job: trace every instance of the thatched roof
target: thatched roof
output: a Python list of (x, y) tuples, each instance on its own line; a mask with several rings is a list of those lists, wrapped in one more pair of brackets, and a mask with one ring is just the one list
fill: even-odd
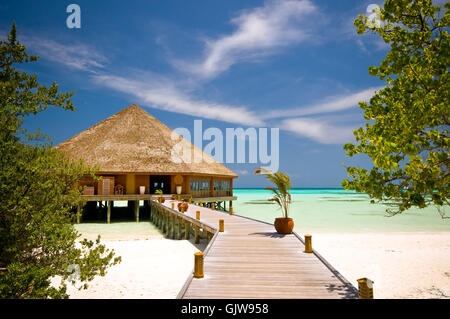
[[(117, 113), (58, 145), (56, 148), (64, 152), (71, 159), (83, 159), (88, 165), (99, 165), (100, 172), (117, 173), (165, 173), (170, 174), (174, 173), (218, 175), (232, 177), (238, 177), (235, 173), (184, 139), (162, 123), (139, 107), (134, 104)], [(197, 157), (193, 160), (183, 160), (181, 154), (172, 151), (175, 145), (183, 145), (183, 149), (188, 149)], [(172, 133), (176, 136), (175, 140), (171, 139)]]

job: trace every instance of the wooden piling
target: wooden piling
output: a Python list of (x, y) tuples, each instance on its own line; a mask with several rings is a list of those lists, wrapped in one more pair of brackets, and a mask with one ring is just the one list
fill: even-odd
[(304, 236), (305, 238), (305, 253), (310, 253), (314, 252), (312, 250), (312, 236), (308, 234)]
[(139, 200), (136, 200), (135, 203), (135, 214), (136, 222), (139, 222)]
[(81, 216), (81, 206), (79, 203), (77, 206), (77, 212), (76, 216), (77, 224), (80, 224)]
[(359, 295), (359, 299), (372, 299), (374, 298), (373, 289), (373, 281), (367, 278), (361, 278), (357, 280), (358, 284)]
[(190, 237), (190, 226), (189, 222), (185, 222), (184, 227), (185, 225), (184, 229), (185, 227), (184, 232), (184, 236), (187, 241)]
[(110, 224), (111, 218), (111, 211), (112, 201), (107, 201), (107, 223)]
[(195, 258), (194, 263), (194, 278), (203, 278), (204, 276), (204, 255), (202, 252), (198, 252), (194, 254)]

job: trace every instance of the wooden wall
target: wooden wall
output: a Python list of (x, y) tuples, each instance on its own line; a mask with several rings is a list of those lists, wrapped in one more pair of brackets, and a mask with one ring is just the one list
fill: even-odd
[(136, 175), (135, 180), (135, 188), (134, 190), (135, 194), (139, 194), (140, 192), (139, 188), (141, 187), (139, 186), (145, 186), (145, 192), (146, 194), (149, 193), (150, 179), (149, 175)]

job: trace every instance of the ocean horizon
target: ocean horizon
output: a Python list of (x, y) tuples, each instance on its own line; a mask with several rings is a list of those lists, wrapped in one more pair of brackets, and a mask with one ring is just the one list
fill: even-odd
[[(377, 202), (371, 205), (369, 196), (364, 193), (358, 193), (354, 191), (347, 191), (343, 188), (291, 188), (292, 203), (289, 216), (293, 218), (295, 225), (294, 230), (299, 233), (325, 232), (329, 233), (368, 232), (435, 232), (450, 231), (450, 219), (443, 219), (439, 214), (436, 207), (431, 206), (423, 209), (412, 208), (400, 214), (389, 216), (386, 212), (386, 208), (394, 208), (395, 204), (391, 202)], [(233, 193), (238, 199), (232, 203), (235, 214), (244, 216), (272, 223), (276, 217), (280, 217), (282, 213), (276, 204), (267, 200), (271, 197), (271, 191), (260, 188), (234, 188)], [(450, 210), (447, 205), (444, 209), (445, 215), (450, 216)]]

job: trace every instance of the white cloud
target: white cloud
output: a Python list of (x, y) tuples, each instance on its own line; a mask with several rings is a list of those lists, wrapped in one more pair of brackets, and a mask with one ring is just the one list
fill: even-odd
[(93, 48), (85, 44), (79, 43), (65, 45), (49, 39), (35, 37), (33, 36), (23, 36), (23, 42), (33, 53), (35, 52), (41, 56), (44, 59), (62, 64), (73, 69), (92, 72), (95, 73), (95, 70), (104, 68), (104, 64), (108, 61), (106, 57), (98, 52)]
[(262, 120), (254, 113), (243, 106), (235, 106), (202, 100), (197, 100), (193, 99), (181, 90), (171, 81), (160, 77), (135, 80), (113, 75), (94, 75), (93, 79), (96, 83), (104, 86), (130, 95), (138, 99), (145, 106), (164, 110), (166, 111), (179, 113), (227, 122), (240, 124), (248, 126), (260, 126), (264, 124)]
[(359, 92), (347, 95), (340, 96), (328, 98), (325, 100), (317, 104), (283, 111), (281, 110), (274, 111), (260, 117), (266, 119), (276, 118), (293, 117), (317, 114), (329, 113), (334, 112), (341, 111), (357, 107), (359, 101), (368, 101), (374, 94), (376, 90), (379, 90), (383, 87), (377, 87), (375, 88), (369, 88)]
[(287, 1), (274, 1), (266, 2), (264, 6), (250, 10), (246, 10), (230, 21), (236, 26), (236, 31), (229, 35), (223, 36), (217, 39), (207, 41), (204, 59), (200, 62), (196, 63), (188, 63), (181, 61), (174, 62), (180, 68), (206, 78), (213, 77), (231, 67), (232, 65), (241, 61), (246, 61), (266, 55), (271, 54), (277, 49), (299, 43), (309, 38), (311, 33), (307, 31), (305, 24), (300, 25), (300, 22), (305, 22), (306, 18), (316, 11), (316, 7), (308, 0), (289, 0)]
[(323, 119), (301, 118), (285, 119), (279, 126), (280, 128), (294, 133), (300, 136), (306, 137), (321, 143), (324, 144), (340, 144), (352, 141), (353, 137), (352, 131), (356, 129), (356, 127), (346, 126), (336, 126)]

